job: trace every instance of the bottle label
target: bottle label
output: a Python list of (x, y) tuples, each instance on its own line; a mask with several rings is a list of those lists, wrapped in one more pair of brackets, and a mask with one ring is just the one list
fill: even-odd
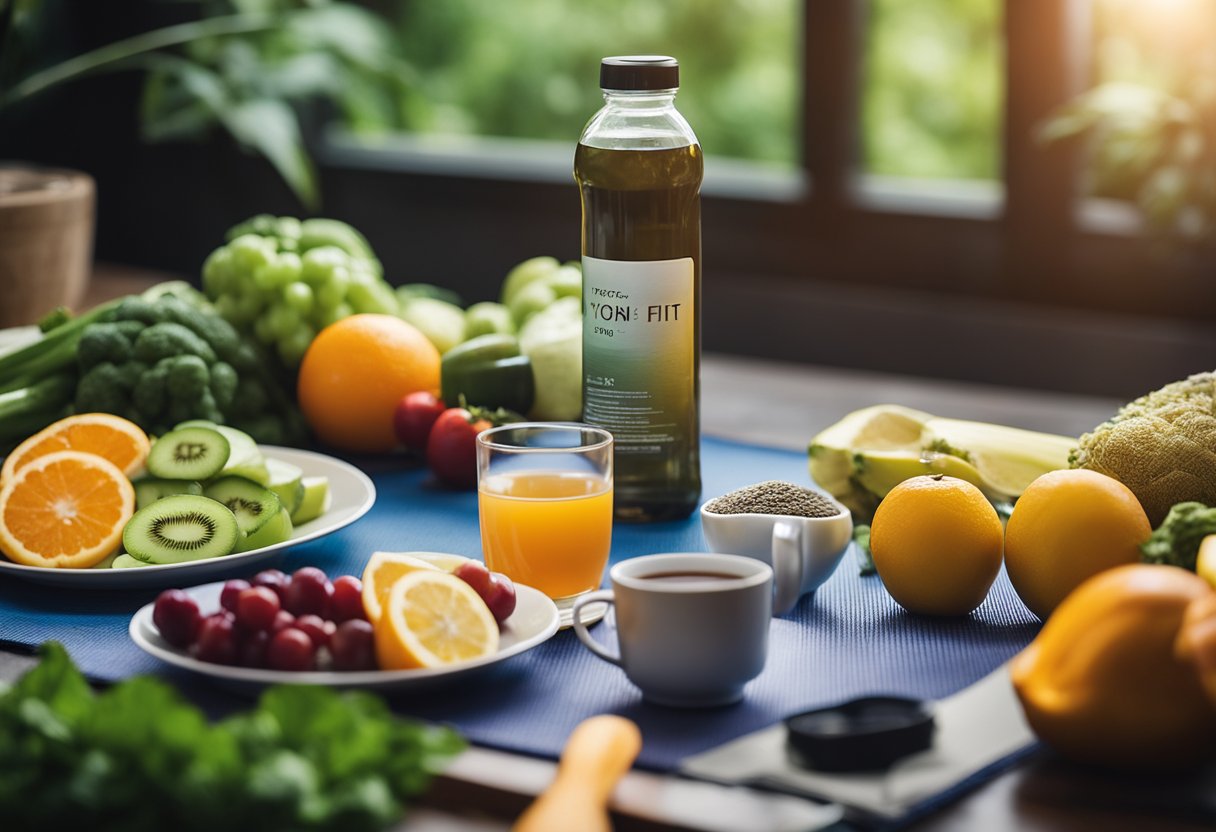
[(661, 454), (687, 430), (689, 414), (695, 412), (695, 275), (693, 258), (653, 261), (616, 261), (583, 256), (583, 325), (584, 421), (612, 432), (617, 454)]

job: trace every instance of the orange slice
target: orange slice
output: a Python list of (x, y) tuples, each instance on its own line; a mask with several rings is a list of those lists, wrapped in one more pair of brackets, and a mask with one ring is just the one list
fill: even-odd
[(71, 568), (88, 568), (98, 563), (119, 547), (124, 526), (133, 514), (135, 501), (133, 486), (121, 470), (113, 463), (101, 457), (74, 450), (46, 454), (20, 468), (0, 489), (0, 551), (13, 561), (32, 566)]
[(418, 570), (441, 571), (439, 567), (425, 561), (403, 553), (383, 552), (375, 552), (368, 562), (362, 575), (362, 600), (368, 620), (374, 624), (381, 616), (381, 612), (387, 603), (390, 590), (396, 581), (405, 575)]
[(375, 644), (378, 663), (383, 670), (438, 667), (476, 659), (495, 653), (498, 649), (499, 631), (495, 619), (480, 596), (462, 579), (440, 570), (418, 570), (403, 576), (393, 584), (384, 613), (374, 625)]
[(128, 476), (144, 463), (150, 448), (150, 442), (143, 430), (128, 420), (108, 413), (87, 413), (72, 416), (59, 420), (21, 443), (9, 454), (0, 470), (0, 483), (7, 483), (18, 470), (44, 455), (65, 450), (74, 450), (94, 454), (110, 461)]

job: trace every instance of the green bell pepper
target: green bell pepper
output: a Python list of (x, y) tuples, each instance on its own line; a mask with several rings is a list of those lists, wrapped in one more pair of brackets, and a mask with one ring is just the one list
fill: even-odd
[(518, 341), (514, 336), (503, 334), (487, 334), (467, 341), (454, 347), (443, 356), (441, 363), (441, 397), (450, 408), (464, 404), (493, 409), (500, 408), (524, 414), (531, 409), (535, 396), (535, 381), (531, 360), (520, 352)]

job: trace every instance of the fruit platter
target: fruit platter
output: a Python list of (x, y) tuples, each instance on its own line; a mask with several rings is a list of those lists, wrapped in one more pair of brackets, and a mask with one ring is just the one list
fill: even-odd
[[(142, 649), (168, 663), (238, 688), (255, 689), (276, 683), (317, 684), (337, 688), (411, 692), (450, 682), (523, 652), (550, 638), (558, 629), (558, 612), (550, 599), (531, 587), (494, 582), (479, 562), (458, 556), (426, 552), (382, 553), (373, 554), (361, 579), (347, 574), (330, 582), (322, 571), (305, 566), (289, 576), (277, 570), (260, 571), (251, 581), (235, 580), (167, 591), (137, 612), (130, 622), (130, 637)], [(433, 616), (423, 623), (406, 621), (404, 607), (408, 604)], [(400, 587), (394, 602), (395, 578), (415, 571), (423, 577)]]

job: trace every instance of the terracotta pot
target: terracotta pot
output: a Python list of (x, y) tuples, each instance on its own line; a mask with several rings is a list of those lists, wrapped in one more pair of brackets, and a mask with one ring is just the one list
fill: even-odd
[(0, 328), (34, 323), (44, 314), (59, 305), (75, 308), (82, 301), (90, 271), (94, 225), (95, 191), (92, 178), (80, 172), (17, 166), (0, 166)]

